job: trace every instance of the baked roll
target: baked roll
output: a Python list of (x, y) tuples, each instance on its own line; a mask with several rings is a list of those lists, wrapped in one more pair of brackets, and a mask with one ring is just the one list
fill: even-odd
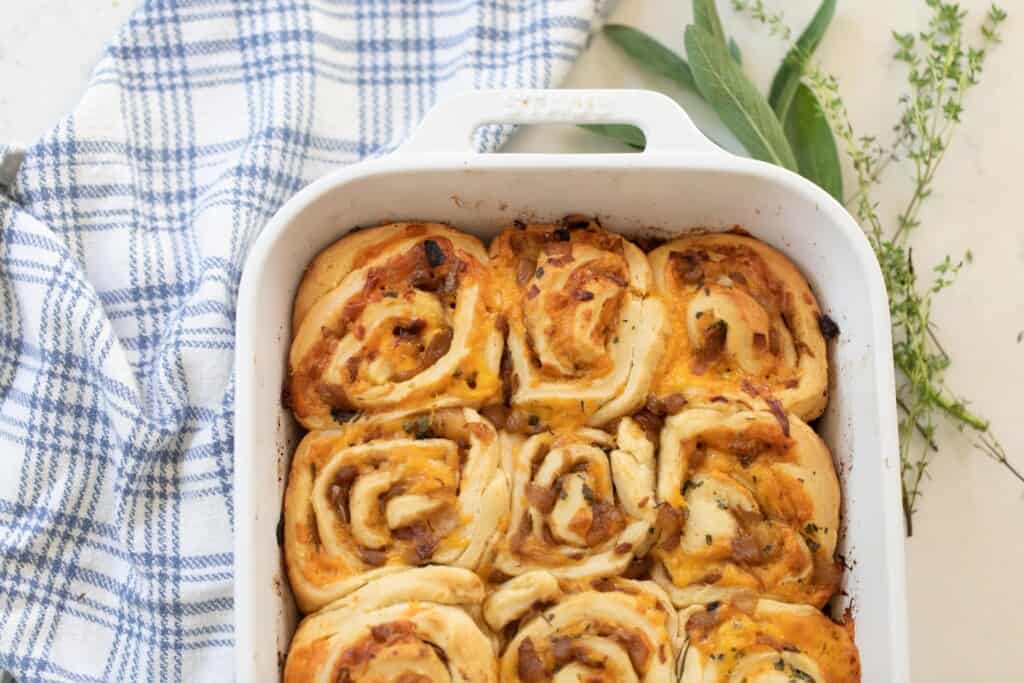
[(539, 419), (542, 425), (562, 427), (584, 424), (599, 426), (616, 417), (633, 412), (646, 398), (662, 348), (663, 307), (651, 294), (651, 270), (642, 251), (622, 237), (605, 231), (585, 218), (570, 217), (562, 225), (530, 225), (505, 231), (491, 244), (491, 254), (502, 297), (502, 307), (508, 322), (506, 381), (512, 405)]
[(585, 427), (556, 434), (545, 432), (526, 439), (505, 434), (504, 469), (512, 479), (512, 499), (507, 531), (498, 544), (493, 562), (496, 576), (514, 576), (542, 568), (560, 577), (591, 577), (621, 574), (634, 558), (645, 553), (653, 539), (655, 464), (654, 447), (638, 424), (629, 418), (622, 418), (614, 436), (600, 430)]
[(668, 418), (662, 430), (658, 463), (659, 537), (651, 552), (657, 561), (653, 574), (678, 607), (726, 599), (740, 592), (754, 592), (783, 601), (822, 606), (837, 590), (841, 572), (834, 558), (838, 532), (840, 490), (830, 452), (814, 431), (796, 416), (780, 419), (768, 411), (723, 412), (695, 407)]
[(671, 682), (681, 641), (677, 632), (678, 617), (665, 595), (655, 583), (617, 578), (604, 578), (587, 581), (558, 580), (548, 572), (538, 571), (523, 575), (506, 583), (488, 597), (484, 606), (484, 618), (495, 631), (503, 634), (503, 652), (500, 658), (500, 674), (502, 683), (575, 682)]
[(303, 620), (291, 642), (284, 673), (285, 683), (316, 681), (346, 683), (386, 681), (483, 683), (498, 683), (495, 643), (479, 622), (480, 605), (484, 597), (484, 584), (470, 571), (447, 567), (424, 567), (376, 578), (353, 593)]
[(292, 322), (293, 338), (289, 356), (289, 400), (297, 420), (308, 429), (327, 429), (350, 417), (352, 412), (451, 406), (479, 406), (500, 395), (499, 374), (503, 337), (498, 325), (497, 303), (486, 252), (478, 239), (440, 224), (396, 223), (349, 234), (319, 254), (306, 271), (296, 297)]
[(338, 430), (310, 432), (301, 442), (293, 460), (285, 496), (284, 536), (287, 573), (301, 611), (310, 612), (384, 574), (429, 563), (474, 569), (489, 546), (508, 507), (507, 479), (500, 469), (498, 437), (494, 427), (469, 408), (450, 408), (427, 412), (409, 412), (359, 419)]
[(818, 304), (803, 276), (783, 254), (753, 238), (737, 234), (707, 234), (676, 239), (649, 253), (656, 291), (668, 308), (668, 332), (666, 349), (653, 389), (658, 397), (680, 394), (692, 405), (722, 402), (739, 403), (795, 414), (807, 422), (819, 416), (826, 406), (828, 389), (827, 354)]
[(791, 605), (750, 596), (730, 602), (689, 607), (680, 613), (680, 622), (685, 638), (680, 664), (679, 683), (786, 683), (793, 681), (804, 683), (859, 683), (861, 677), (859, 657), (851, 627), (837, 625), (815, 608), (804, 605)]

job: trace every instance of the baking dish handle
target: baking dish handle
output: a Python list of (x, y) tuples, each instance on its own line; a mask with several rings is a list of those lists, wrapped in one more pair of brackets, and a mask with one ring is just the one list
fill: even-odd
[(471, 139), (476, 128), (488, 124), (586, 123), (631, 124), (642, 130), (646, 138), (645, 154), (672, 152), (722, 153), (720, 149), (701, 134), (684, 110), (672, 99), (655, 91), (619, 89), (580, 90), (478, 90), (465, 92), (437, 103), (427, 114), (408, 140), (398, 150), (398, 154), (451, 153), (465, 154), (472, 151)]

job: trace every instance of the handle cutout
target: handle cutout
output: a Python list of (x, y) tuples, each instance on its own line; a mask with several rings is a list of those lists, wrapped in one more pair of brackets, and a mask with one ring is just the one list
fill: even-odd
[(599, 126), (605, 130), (626, 131), (628, 126), (642, 130), (645, 137), (644, 153), (722, 153), (719, 149), (698, 131), (684, 111), (673, 100), (653, 91), (631, 90), (497, 90), (493, 91), (468, 91), (439, 103), (430, 111), (399, 153), (450, 153), (463, 154), (474, 151), (493, 151), (506, 137), (508, 124), (586, 124)]
[(634, 154), (642, 152), (646, 146), (646, 139), (643, 132), (635, 126), (624, 124), (593, 124), (538, 123), (534, 124), (487, 124), (476, 127), (472, 136), (472, 147), (479, 153), (492, 153), (508, 154), (533, 153), (556, 154), (562, 153), (585, 154)]

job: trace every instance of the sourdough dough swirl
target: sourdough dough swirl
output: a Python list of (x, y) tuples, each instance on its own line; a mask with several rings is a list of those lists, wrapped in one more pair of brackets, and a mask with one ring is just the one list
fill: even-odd
[(302, 622), (293, 638), (284, 673), (284, 683), (376, 683), (399, 681), (414, 683), (498, 683), (495, 642), (480, 622), (480, 606), (484, 596), (484, 584), (470, 571), (447, 567), (425, 567), (376, 578), (353, 593), (331, 604)]
[(500, 393), (499, 379), (502, 339), (487, 254), (478, 239), (443, 225), (424, 223), (397, 223), (349, 234), (318, 255), (303, 277), (295, 302), (292, 327), (294, 335), (289, 356), (290, 401), (297, 420), (309, 429), (328, 428), (352, 411), (460, 405), (478, 407)]
[(823, 606), (838, 588), (840, 570), (834, 558), (837, 540), (840, 491), (830, 452), (814, 431), (794, 415), (781, 422), (768, 411), (725, 412), (697, 407), (668, 418), (662, 431), (659, 458), (658, 490), (660, 538), (651, 552), (658, 561), (653, 577), (664, 586), (678, 607), (724, 599), (741, 592), (753, 592), (788, 602)]
[(430, 412), (405, 412), (355, 420), (341, 429), (311, 432), (303, 439), (294, 458), (285, 497), (284, 520), (285, 555), (290, 581), (300, 609), (308, 613), (384, 574), (428, 563), (475, 569), (508, 509), (507, 479), (499, 467), (498, 435), (491, 425), (470, 408), (448, 408)]
[(559, 577), (591, 577), (621, 574), (636, 556), (645, 554), (653, 538), (655, 466), (654, 447), (636, 422), (626, 417), (618, 422), (616, 436), (586, 426), (556, 434), (547, 431), (522, 441), (521, 437), (505, 435), (504, 469), (512, 478), (512, 500), (507, 532), (498, 543), (494, 566), (498, 573), (513, 576), (536, 569), (546, 569)]
[(577, 682), (600, 683), (673, 683), (680, 642), (677, 614), (660, 587), (649, 581), (636, 581), (619, 578), (604, 578), (587, 581), (558, 580), (548, 572), (536, 571), (521, 576), (506, 583), (487, 598), (484, 607), (484, 618), (494, 631), (503, 634), (504, 646), (500, 659), (501, 683)]
[(491, 255), (501, 292), (503, 310), (508, 322), (508, 354), (506, 375), (512, 405), (540, 418), (542, 424), (555, 427), (582, 424), (599, 426), (614, 418), (634, 411), (646, 398), (663, 345), (663, 304), (650, 295), (651, 271), (643, 251), (620, 236), (605, 231), (585, 219), (571, 217), (559, 225), (531, 225), (504, 231), (491, 246)]
[(685, 638), (680, 664), (680, 683), (788, 683), (792, 681), (803, 683), (856, 683), (860, 681), (860, 663), (851, 628), (838, 625), (813, 608), (805, 605), (792, 605), (743, 595), (731, 602), (689, 607), (680, 613), (680, 622)]
[(657, 294), (665, 301), (669, 319), (666, 351), (656, 377), (654, 391), (659, 397), (681, 393), (692, 405), (722, 402), (747, 404), (755, 407), (773, 406), (777, 412), (790, 412), (807, 421), (820, 416), (827, 402), (828, 381), (826, 345), (820, 327), (820, 309), (805, 279), (785, 256), (761, 242), (740, 234), (707, 234), (676, 239), (649, 253)]
[(837, 547), (840, 490), (830, 451), (806, 422), (820, 416), (827, 402), (828, 361), (819, 306), (796, 266), (775, 250), (742, 234), (704, 234), (675, 239), (648, 253), (580, 215), (555, 224), (515, 224), (485, 248), (479, 239), (438, 223), (397, 223), (351, 233), (319, 254), (305, 273), (295, 300), (286, 399), (307, 433), (293, 458), (284, 501), (283, 534), (286, 568), (299, 609), (307, 614), (292, 642), (284, 673), (286, 683), (474, 682), (859, 683), (860, 666), (851, 628), (834, 624), (820, 610), (840, 587)]

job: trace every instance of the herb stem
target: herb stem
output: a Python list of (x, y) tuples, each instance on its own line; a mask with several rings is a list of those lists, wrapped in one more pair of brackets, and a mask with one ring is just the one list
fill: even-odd
[(944, 359), (948, 361), (950, 357), (936, 335), (933, 324), (929, 324), (926, 329), (928, 335), (932, 342), (942, 355)]
[(912, 509), (907, 490), (906, 481), (906, 477), (901, 477), (901, 481), (902, 503), (906, 534), (907, 537), (913, 537), (913, 522)]
[(956, 419), (966, 424), (975, 430), (983, 432), (990, 428), (990, 422), (968, 410), (962, 401), (956, 400), (942, 393), (937, 393), (934, 397), (937, 405), (945, 412)]
[(977, 445), (984, 453), (1010, 471), (1019, 481), (1024, 482), (1024, 475), (1013, 464), (1008, 458), (1003, 447), (999, 441), (994, 438), (989, 432), (982, 434)]
[[(944, 377), (952, 359), (941, 343), (932, 318), (934, 296), (954, 283), (963, 263), (947, 257), (933, 267), (930, 279), (915, 267), (911, 236), (921, 225), (922, 212), (960, 121), (966, 94), (977, 84), (989, 49), (1000, 41), (999, 29), (1007, 14), (993, 4), (981, 27), (979, 44), (970, 46), (964, 23), (965, 13), (956, 1), (924, 0), (931, 12), (926, 30), (894, 35), (897, 46), (895, 60), (907, 67), (908, 92), (899, 99), (902, 109), (891, 143), (880, 143), (873, 137), (857, 137), (834, 77), (809, 57), (802, 59), (803, 81), (818, 101), (835, 137), (851, 163), (856, 186), (845, 202), (860, 222), (879, 262), (889, 298), (894, 362), (903, 381), (895, 388), (900, 409), (899, 444), (901, 463), (901, 490), (908, 536), (913, 534), (912, 520), (932, 456), (939, 451), (934, 437), (937, 418), (946, 418), (961, 429), (970, 428), (977, 435), (971, 444), (1024, 483), (1024, 474), (1012, 464), (1002, 446), (992, 433), (990, 421), (968, 409), (967, 403), (946, 388)], [(873, 193), (894, 161), (906, 162), (914, 187), (892, 223), (882, 219)], [(746, 12), (776, 35), (788, 35), (781, 13), (771, 14), (760, 0), (733, 0), (734, 9)]]
[[(921, 438), (924, 438), (931, 451), (938, 452), (938, 446), (932, 437), (921, 423), (915, 420), (914, 425)], [(897, 397), (897, 406), (906, 413), (910, 413), (910, 409), (905, 403), (902, 398)]]

